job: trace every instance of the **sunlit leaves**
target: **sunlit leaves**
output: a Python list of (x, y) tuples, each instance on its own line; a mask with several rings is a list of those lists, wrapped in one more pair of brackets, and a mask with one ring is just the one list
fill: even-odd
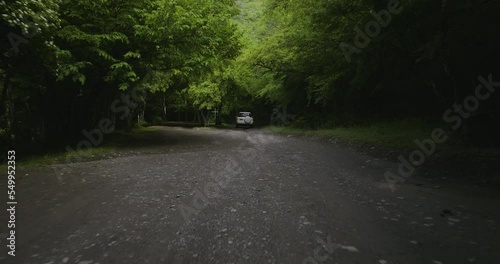
[[(210, 73), (237, 55), (239, 48), (239, 41), (236, 35), (236, 27), (230, 19), (237, 13), (233, 1), (206, 1), (180, 0), (178, 1), (158, 1), (155, 8), (152, 12), (145, 15), (145, 24), (135, 26), (138, 35), (147, 45), (151, 45), (155, 49), (150, 49), (151, 59), (156, 68), (162, 69), (166, 72), (171, 71), (189, 71), (184, 74), (193, 78), (199, 78)], [(172, 74), (178, 76), (180, 74)]]
[(8, 1), (2, 0), (0, 3), (0, 10), (2, 10), (1, 16), (1, 20), (5, 21), (10, 27), (21, 29), (22, 34), (28, 34), (32, 35), (41, 33), (43, 31), (57, 28), (60, 22), (59, 15), (59, 5), (62, 0), (26, 0)]

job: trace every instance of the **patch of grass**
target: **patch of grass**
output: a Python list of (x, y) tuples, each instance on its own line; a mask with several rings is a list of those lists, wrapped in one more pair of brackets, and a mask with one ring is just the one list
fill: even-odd
[(105, 141), (103, 145), (104, 146), (116, 147), (125, 145), (129, 142), (136, 140), (142, 140), (148, 137), (151, 132), (157, 131), (159, 127), (149, 126), (145, 127), (137, 128), (129, 132), (123, 131), (116, 131), (109, 135), (105, 135)]
[(152, 124), (158, 126), (177, 127), (204, 127), (204, 125), (202, 123), (194, 121), (166, 121), (162, 122), (159, 122)]
[[(63, 151), (59, 152), (46, 154), (42, 156), (28, 156), (17, 163), (25, 166), (29, 166), (38, 167), (47, 166), (56, 163), (61, 163), (66, 162), (67, 157), (69, 152)], [(83, 160), (92, 158), (97, 156), (101, 156), (106, 154), (115, 152), (117, 147), (107, 145), (103, 145), (88, 149), (83, 149), (78, 152), (78, 156), (82, 158)]]
[(347, 127), (338, 127), (331, 129), (322, 129), (314, 130), (290, 127), (270, 127), (269, 129), (273, 132), (281, 134), (287, 134), (309, 136), (316, 136), (329, 139), (336, 139), (362, 145), (372, 145), (395, 149), (412, 149), (416, 148), (414, 141), (417, 139), (425, 139), (429, 138), (433, 129), (439, 127), (437, 124), (418, 119), (409, 119), (406, 120), (378, 122), (370, 124)]
[[(85, 160), (91, 159), (97, 157), (105, 156), (105, 155), (117, 152), (120, 146), (125, 146), (129, 143), (135, 140), (140, 140), (146, 138), (152, 132), (156, 131), (159, 128), (151, 127), (141, 127), (130, 132), (120, 131), (116, 131), (111, 134), (104, 135), (104, 142), (96, 147), (83, 149), (78, 152), (78, 156)], [(24, 156), (23, 153), (16, 153), (16, 165), (39, 167), (47, 166), (56, 163), (65, 163), (69, 152), (61, 150), (57, 152), (47, 153), (43, 155), (30, 155)], [(0, 171), (7, 171), (7, 160), (4, 164), (0, 164)], [(69, 146), (72, 148), (76, 150), (77, 142)]]

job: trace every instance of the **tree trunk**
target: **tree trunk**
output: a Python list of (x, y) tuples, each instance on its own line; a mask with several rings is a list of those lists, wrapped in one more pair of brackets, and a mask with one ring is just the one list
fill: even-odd
[(166, 95), (164, 95), (163, 100), (163, 121), (167, 121), (167, 110), (166, 99)]
[(186, 99), (185, 102), (185, 120), (183, 121), (188, 122), (188, 104)]
[(131, 132), (132, 130), (132, 122), (133, 114), (131, 113), (127, 115), (125, 121), (125, 131), (127, 132)]
[[(449, 20), (450, 9), (454, 7), (448, 6), (448, 0), (441, 0), (441, 31), (444, 37), (444, 40), (440, 42), (440, 52), (443, 59), (443, 65), (444, 71), (451, 87), (452, 88), (454, 104), (460, 105), (460, 93), (459, 95), (455, 74), (450, 63), (449, 65), (450, 57), (450, 50), (446, 41), (446, 34), (449, 30), (448, 20)], [(463, 135), (464, 136), (468, 134), (468, 125), (467, 118), (464, 118), (462, 124), (460, 128)]]
[[(4, 105), (5, 99), (6, 101), (7, 91), (9, 82), (9, 78), (7, 75), (4, 80), (4, 85), (3, 83), (4, 90), (3, 88), (2, 93), (0, 97), (0, 105)], [(2, 109), (1, 110), (0, 115), (5, 113), (6, 108)]]
[(205, 115), (203, 110), (200, 110), (201, 117), (203, 118), (203, 122), (205, 127), (209, 126), (207, 124), (208, 120), (208, 116)]

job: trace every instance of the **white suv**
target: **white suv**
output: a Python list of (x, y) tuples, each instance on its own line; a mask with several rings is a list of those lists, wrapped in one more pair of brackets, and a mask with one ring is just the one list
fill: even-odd
[(236, 127), (243, 126), (248, 126), (253, 127), (253, 117), (251, 113), (252, 112), (239, 112), (238, 116), (236, 116)]

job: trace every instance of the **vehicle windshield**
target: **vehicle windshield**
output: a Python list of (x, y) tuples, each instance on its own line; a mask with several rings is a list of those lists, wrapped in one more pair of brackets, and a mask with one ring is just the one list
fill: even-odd
[(239, 117), (245, 117), (250, 116), (250, 113), (248, 112), (240, 112), (238, 116)]

